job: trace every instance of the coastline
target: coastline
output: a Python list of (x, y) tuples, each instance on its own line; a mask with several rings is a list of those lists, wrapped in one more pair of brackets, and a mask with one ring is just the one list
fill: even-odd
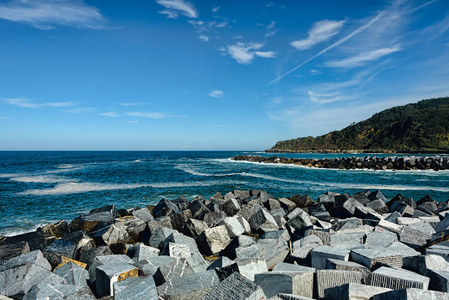
[[(156, 204), (128, 209), (117, 209), (113, 204), (95, 209), (68, 222), (64, 220), (43, 227), (29, 233), (0, 238), (0, 274), (6, 279), (0, 286), (0, 290), (15, 298), (28, 297), (50, 297), (54, 294), (91, 299), (109, 296), (137, 299), (141, 290), (135, 288), (138, 283), (148, 295), (165, 299), (184, 296), (193, 299), (226, 299), (231, 289), (244, 299), (254, 294), (275, 299), (283, 299), (281, 293), (287, 293), (317, 299), (331, 299), (350, 283), (375, 295), (385, 293), (390, 296), (407, 287), (397, 284), (403, 281), (402, 272), (408, 272), (408, 280), (414, 281), (425, 295), (449, 296), (441, 291), (426, 291), (436, 279), (430, 276), (429, 261), (435, 261), (435, 256), (425, 255), (428, 247), (438, 254), (430, 244), (444, 232), (449, 219), (449, 208), (445, 202), (436, 203), (430, 196), (414, 201), (399, 194), (389, 200), (379, 191), (358, 192), (352, 195), (327, 192), (319, 196), (316, 202), (306, 195), (276, 198), (261, 190), (234, 190), (223, 195), (218, 192), (207, 199), (199, 196), (189, 202), (183, 197), (171, 200), (163, 199)], [(25, 272), (31, 266), (53, 281), (42, 286), (43, 279), (31, 275), (19, 280), (15, 287), (7, 290), (2, 285), (11, 281), (13, 272)], [(70, 273), (80, 274), (78, 284), (70, 289)], [(389, 283), (377, 278), (381, 272), (377, 270), (390, 272)], [(449, 265), (442, 257), (438, 262), (441, 268)], [(303, 274), (286, 282), (292, 272)], [(380, 253), (386, 253), (381, 258), (367, 252)], [(379, 268), (374, 262), (385, 262), (389, 262)], [(324, 264), (327, 258), (332, 258), (332, 265)], [(302, 290), (294, 290), (297, 285), (303, 286)], [(277, 280), (282, 280), (284, 284), (276, 285)], [(418, 260), (424, 253), (426, 260)], [(155, 270), (148, 268), (156, 263)], [(324, 286), (321, 282), (333, 282)]]

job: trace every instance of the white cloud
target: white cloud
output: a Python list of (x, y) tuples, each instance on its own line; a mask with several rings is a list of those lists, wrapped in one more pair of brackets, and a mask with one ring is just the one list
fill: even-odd
[(34, 108), (34, 109), (46, 107), (68, 107), (76, 105), (76, 103), (72, 102), (58, 102), (40, 103), (36, 103), (28, 99), (21, 97), (23, 98), (3, 98), (3, 101), (7, 104), (28, 108)]
[(198, 17), (198, 13), (194, 6), (189, 2), (182, 0), (156, 0), (157, 3), (165, 7), (167, 9), (159, 13), (166, 14), (167, 14), (168, 18), (177, 18), (179, 13), (180, 14), (186, 16), (190, 18), (196, 18)]
[(279, 81), (286, 76), (295, 71), (301, 67), (309, 62), (325, 53), (330, 50), (340, 45), (358, 34), (362, 32), (371, 26), (375, 23), (385, 15), (385, 11), (382, 11), (369, 21), (336, 42), (322, 50), (313, 56), (297, 66), (282, 74), (277, 77), (268, 84), (269, 85)]
[(341, 29), (345, 22), (345, 21), (322, 20), (318, 22), (314, 23), (313, 27), (309, 30), (308, 35), (306, 39), (299, 40), (291, 42), (291, 45), (295, 48), (299, 50), (304, 50), (308, 49), (317, 44), (328, 40), (340, 32)]
[(235, 59), (238, 63), (247, 65), (252, 63), (254, 56), (259, 56), (265, 58), (272, 58), (275, 56), (275, 52), (271, 51), (266, 52), (258, 51), (253, 51), (261, 49), (264, 45), (260, 43), (242, 43), (240, 42), (234, 45), (228, 45), (227, 50), (231, 57)]
[(5, 19), (10, 21), (29, 24), (40, 29), (53, 29), (53, 24), (82, 28), (99, 29), (104, 28), (106, 20), (96, 7), (89, 6), (78, 0), (68, 0), (64, 1), (58, 0), (42, 0), (36, 1), (18, 0), (14, 0), (0, 6), (0, 19)]
[(212, 8), (212, 12), (214, 13), (218, 11), (221, 7), (219, 6), (215, 6)]
[(208, 94), (210, 96), (214, 98), (220, 98), (224, 97), (224, 92), (221, 90), (214, 90)]
[(148, 118), (153, 119), (161, 119), (173, 117), (180, 117), (178, 116), (172, 115), (164, 113), (158, 112), (128, 112), (130, 113), (125, 113), (126, 115), (131, 116)]
[(265, 35), (265, 38), (272, 36), (275, 36), (277, 32), (277, 29), (276, 31), (275, 26), (276, 22), (274, 21), (273, 21), (268, 25), (266, 27), (267, 31)]
[(96, 109), (91, 107), (88, 107), (84, 108), (76, 108), (68, 110), (64, 110), (64, 112), (69, 113), (76, 114), (87, 113), (91, 113), (96, 111)]
[(200, 40), (207, 42), (209, 41), (210, 37), (207, 36), (203, 34), (202, 33), (199, 37)]
[(399, 46), (392, 46), (394, 47), (389, 47), (361, 53), (358, 55), (340, 60), (336, 60), (325, 63), (325, 67), (342, 68), (351, 68), (355, 67), (360, 66), (370, 61), (376, 60), (382, 57), (401, 50)]
[(111, 117), (111, 118), (115, 117), (119, 117), (119, 114), (115, 112), (108, 112), (104, 113), (100, 113), (100, 115), (107, 117)]
[(145, 103), (137, 102), (131, 103), (123, 102), (122, 103), (118, 103), (118, 105), (125, 106), (137, 106), (142, 105)]

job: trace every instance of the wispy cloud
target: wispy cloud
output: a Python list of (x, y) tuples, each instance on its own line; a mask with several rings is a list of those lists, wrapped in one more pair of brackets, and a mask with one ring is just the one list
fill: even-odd
[(214, 98), (220, 98), (224, 97), (224, 92), (221, 90), (215, 90), (211, 91), (211, 92), (206, 95), (208, 95)]
[(137, 124), (138, 122), (138, 120), (130, 120), (126, 122), (132, 124)]
[(265, 35), (265, 38), (267, 38), (271, 36), (275, 36), (277, 32), (277, 29), (275, 27), (276, 22), (274, 21), (273, 21), (268, 25), (266, 27), (267, 31)]
[(106, 117), (110, 117), (112, 118), (121, 116), (118, 113), (114, 112), (106, 112), (105, 113), (101, 113), (99, 114)]
[(29, 24), (37, 28), (46, 30), (53, 29), (55, 24), (80, 28), (100, 29), (104, 28), (106, 20), (96, 7), (89, 6), (78, 0), (41, 0), (37, 1), (19, 0), (14, 0), (0, 6), (0, 18), (15, 22), (24, 23)]
[(269, 85), (279, 81), (288, 75), (314, 59), (320, 56), (330, 50), (340, 45), (368, 28), (380, 19), (385, 13), (385, 11), (382, 11), (369, 21), (336, 42), (322, 50), (318, 53), (313, 56), (302, 63), (279, 76), (270, 82)]
[(118, 103), (118, 105), (125, 106), (139, 106), (144, 104), (145, 103), (137, 102), (131, 103), (123, 102), (122, 103)]
[(157, 3), (165, 7), (167, 9), (163, 11), (160, 11), (161, 14), (167, 14), (168, 19), (169, 18), (177, 18), (180, 14), (186, 16), (190, 18), (196, 18), (198, 17), (198, 13), (194, 6), (189, 2), (182, 0), (156, 0)]
[(240, 42), (234, 45), (227, 45), (227, 51), (238, 63), (247, 65), (251, 64), (255, 56), (266, 58), (271, 58), (275, 57), (275, 52), (271, 51), (253, 51), (258, 50), (262, 48), (265, 44), (257, 43), (242, 43)]
[(209, 41), (210, 37), (203, 34), (202, 33), (199, 37), (200, 40), (207, 42)]
[(383, 48), (371, 51), (361, 53), (358, 55), (340, 60), (329, 61), (323, 65), (327, 67), (338, 68), (351, 68), (363, 65), (370, 61), (373, 61), (390, 54), (401, 50), (401, 47), (397, 46)]
[(30, 108), (36, 109), (46, 107), (68, 107), (76, 105), (76, 103), (72, 102), (55, 102), (41, 103), (37, 103), (31, 100), (21, 97), (23, 98), (3, 98), (3, 102), (7, 104), (13, 105), (21, 107)]
[(74, 114), (88, 113), (92, 113), (96, 111), (96, 109), (92, 107), (86, 107), (84, 108), (76, 108), (68, 110), (63, 110), (64, 112)]
[(212, 8), (212, 12), (215, 13), (222, 7), (218, 6), (215, 6)]
[(177, 117), (181, 117), (182, 116), (173, 115), (165, 113), (157, 112), (129, 112), (124, 114), (131, 116), (148, 118), (153, 119), (161, 119)]
[(346, 21), (321, 20), (323, 21), (316, 22), (313, 26), (308, 33), (308, 37), (305, 39), (297, 40), (290, 43), (295, 48), (299, 50), (304, 50), (308, 49), (317, 44), (328, 40), (335, 35), (339, 33), (345, 22)]

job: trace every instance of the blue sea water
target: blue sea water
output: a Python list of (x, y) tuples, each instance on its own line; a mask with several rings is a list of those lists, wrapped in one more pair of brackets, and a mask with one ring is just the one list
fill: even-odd
[[(208, 197), (217, 192), (224, 194), (235, 189), (260, 189), (265, 190), (275, 197), (287, 197), (297, 194), (306, 194), (315, 199), (321, 194), (327, 191), (351, 194), (368, 189), (373, 190), (381, 190), (388, 199), (399, 193), (417, 200), (428, 194), (438, 201), (446, 201), (449, 197), (449, 171), (383, 171), (361, 170), (339, 170), (319, 169), (288, 165), (247, 163), (229, 160), (233, 156), (243, 154), (253, 154), (271, 156), (276, 154), (252, 152), (114, 152), (89, 151), (73, 152), (38, 152), (2, 151), (0, 155), (0, 235), (8, 235), (32, 230), (38, 226), (64, 219), (70, 222), (73, 218), (94, 208), (113, 203), (119, 208), (129, 208), (155, 203), (164, 197), (169, 199), (184, 196), (189, 200), (198, 195)], [(351, 156), (347, 154), (277, 154), (277, 156), (304, 158), (317, 158)]]

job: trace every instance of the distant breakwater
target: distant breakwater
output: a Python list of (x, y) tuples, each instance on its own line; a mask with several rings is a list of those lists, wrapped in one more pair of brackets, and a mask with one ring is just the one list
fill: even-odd
[(276, 157), (278, 156), (268, 157), (253, 155), (241, 155), (232, 157), (232, 160), (239, 161), (244, 161), (260, 163), (291, 164), (317, 168), (340, 169), (362, 169), (385, 170), (434, 170), (436, 171), (449, 169), (449, 157), (445, 156), (399, 156), (377, 157), (378, 156), (353, 157), (314, 159), (294, 158)]

